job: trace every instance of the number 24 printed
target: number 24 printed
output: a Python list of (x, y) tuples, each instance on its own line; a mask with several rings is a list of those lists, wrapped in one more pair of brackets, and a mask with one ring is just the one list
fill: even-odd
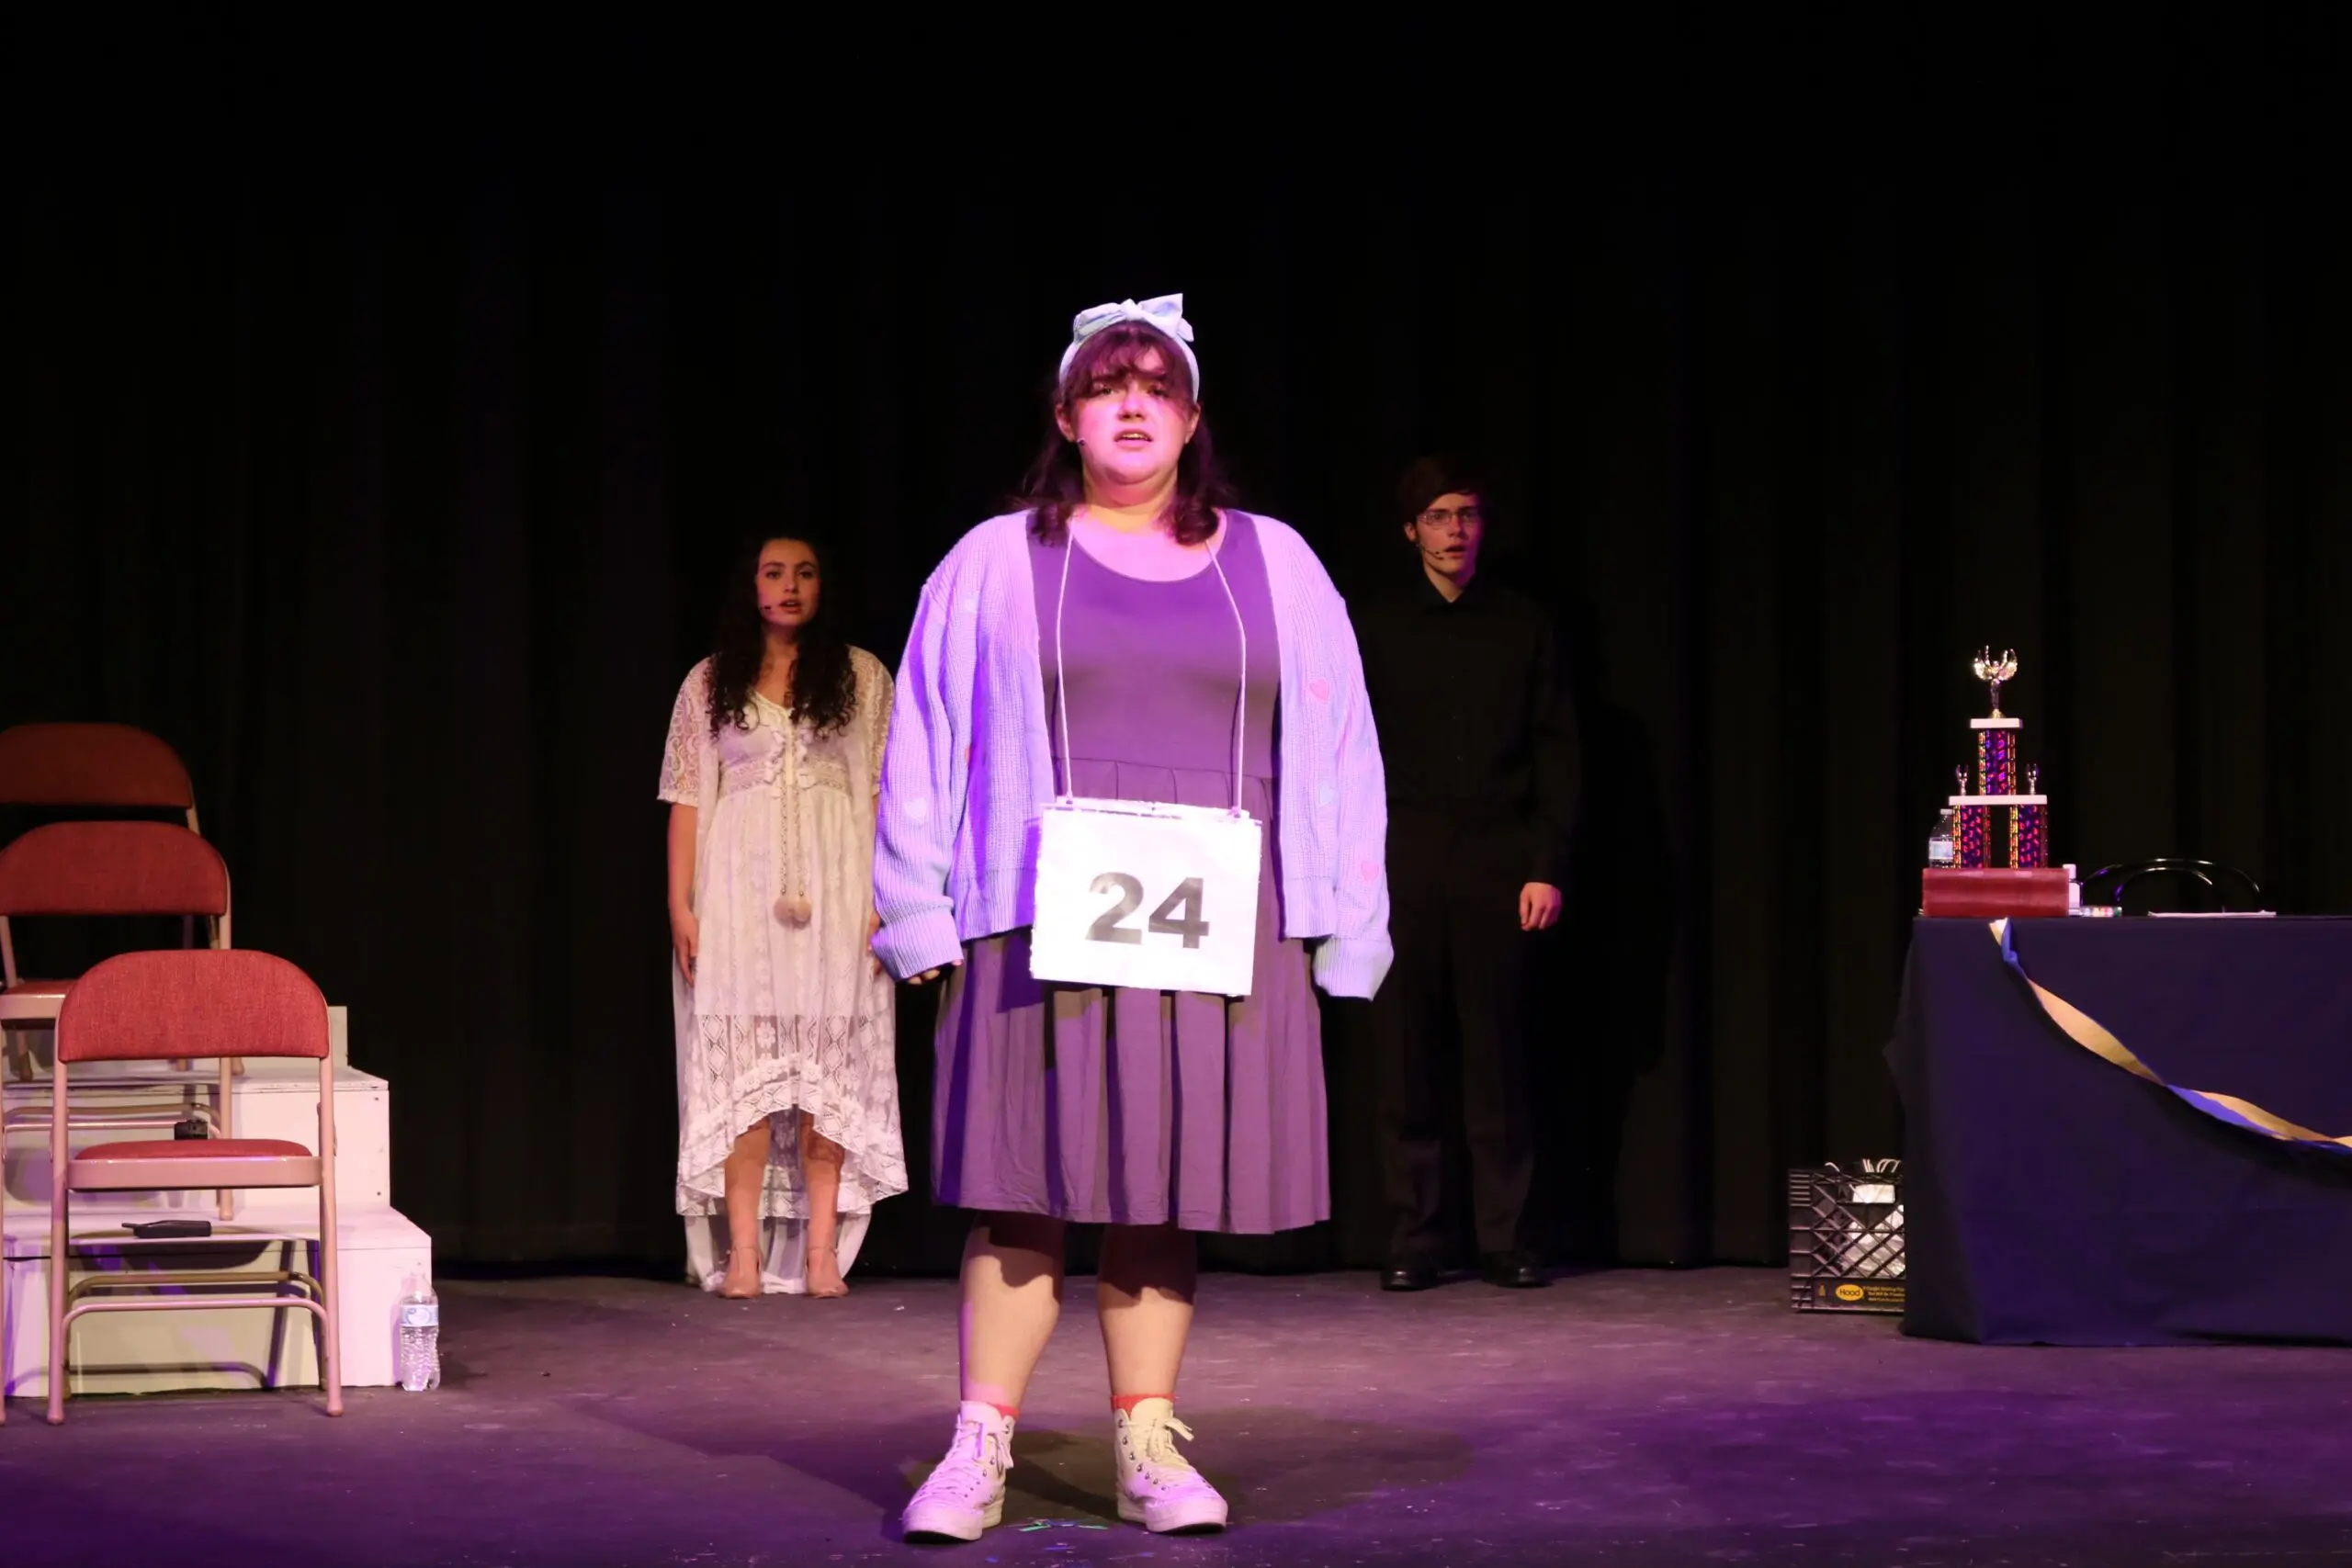
[[(1092, 893), (1116, 892), (1120, 897), (1090, 925), (1087, 940), (1117, 944), (1141, 944), (1145, 931), (1120, 923), (1141, 906), (1145, 891), (1139, 879), (1123, 873), (1102, 873), (1092, 881)], [(1204, 881), (1199, 876), (1184, 879), (1149, 915), (1147, 927), (1151, 933), (1181, 936), (1185, 949), (1197, 949), (1211, 927), (1202, 917)]]

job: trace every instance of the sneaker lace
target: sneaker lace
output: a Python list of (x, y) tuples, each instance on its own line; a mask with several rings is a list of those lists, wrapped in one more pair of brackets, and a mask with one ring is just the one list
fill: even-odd
[(1139, 1456), (1151, 1472), (1151, 1480), (1161, 1485), (1179, 1483), (1197, 1474), (1196, 1469), (1175, 1447), (1177, 1437), (1191, 1441), (1195, 1435), (1184, 1423), (1171, 1416), (1148, 1426), (1143, 1435)]
[(991, 1492), (998, 1475), (1012, 1467), (1009, 1455), (1004, 1453), (1001, 1435), (990, 1432), (977, 1419), (961, 1418), (946, 1456), (920, 1490), (928, 1495), (950, 1495), (960, 1501), (969, 1501)]

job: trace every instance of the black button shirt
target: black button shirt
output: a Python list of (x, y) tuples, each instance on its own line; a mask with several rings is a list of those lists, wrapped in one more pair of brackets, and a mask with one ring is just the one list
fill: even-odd
[(1523, 844), (1526, 880), (1565, 886), (1579, 774), (1577, 729), (1549, 617), (1532, 600), (1479, 573), (1458, 598), (1449, 603), (1421, 571), (1411, 587), (1358, 619), (1369, 692), (1379, 735), (1392, 818), (1467, 832), (1509, 831)]

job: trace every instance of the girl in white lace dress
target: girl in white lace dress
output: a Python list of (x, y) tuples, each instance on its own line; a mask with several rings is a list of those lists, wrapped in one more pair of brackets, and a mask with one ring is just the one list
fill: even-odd
[[(659, 795), (671, 805), (669, 863), (680, 1126), (676, 1203), (687, 1220), (690, 1269), (702, 1287), (737, 1297), (775, 1292), (840, 1295), (875, 1201), (906, 1190), (894, 1057), (893, 988), (870, 953), (875, 795), (893, 693), (888, 671), (870, 654), (839, 641), (820, 618), (822, 565), (807, 541), (767, 539), (730, 574), (714, 655), (689, 671), (673, 708)], [(715, 1218), (724, 1215), (728, 1261), (718, 1269)]]

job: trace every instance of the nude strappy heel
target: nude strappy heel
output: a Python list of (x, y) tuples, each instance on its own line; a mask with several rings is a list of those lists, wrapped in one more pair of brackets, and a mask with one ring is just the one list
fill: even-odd
[(831, 1258), (836, 1283), (829, 1289), (819, 1289), (812, 1282), (807, 1293), (816, 1299), (838, 1299), (849, 1293), (847, 1283), (841, 1276), (837, 1247), (829, 1247), (824, 1248), (810, 1247), (807, 1255), (811, 1262), (820, 1255)]
[[(764, 1291), (763, 1261), (760, 1250), (755, 1247), (730, 1247), (727, 1274), (718, 1293), (726, 1299), (751, 1299), (762, 1295)], [(739, 1269), (740, 1260), (750, 1258), (752, 1267), (747, 1270)], [(748, 1280), (748, 1288), (738, 1284), (739, 1279)]]

